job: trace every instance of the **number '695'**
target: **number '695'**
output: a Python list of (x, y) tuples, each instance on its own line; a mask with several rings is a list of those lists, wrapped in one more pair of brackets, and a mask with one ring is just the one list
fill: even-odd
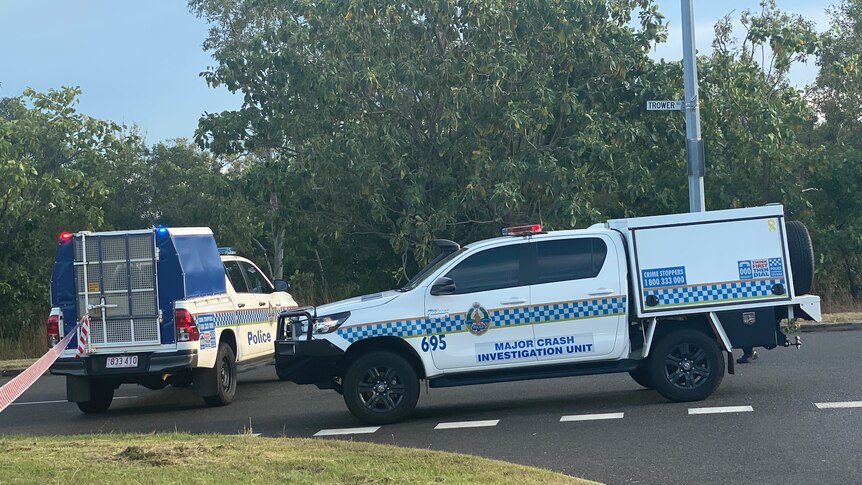
[(445, 339), (445, 335), (435, 336), (437, 335), (429, 337), (423, 337), (421, 344), (421, 349), (423, 352), (434, 351), (440, 350), (441, 351), (446, 349), (447, 345)]

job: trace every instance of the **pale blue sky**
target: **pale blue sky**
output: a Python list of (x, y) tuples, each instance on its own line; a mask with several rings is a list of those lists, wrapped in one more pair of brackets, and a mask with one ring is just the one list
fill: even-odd
[[(242, 98), (223, 89), (209, 89), (199, 73), (215, 63), (200, 47), (207, 34), (207, 24), (188, 12), (185, 0), (0, 0), (0, 97), (19, 95), (26, 86), (42, 91), (66, 85), (82, 87), (79, 110), (89, 115), (129, 125), (137, 124), (150, 144), (177, 137), (192, 137), (201, 113), (238, 108)], [(701, 52), (708, 51), (714, 22), (728, 12), (758, 8), (758, 0), (695, 0), (697, 46)], [(681, 58), (680, 3), (676, 0), (658, 0), (659, 5), (669, 24), (669, 42), (656, 48), (655, 57), (675, 60)], [(777, 0), (779, 8), (790, 12), (801, 13), (816, 23), (821, 31), (828, 26), (825, 10), (832, 0)], [(811, 63), (792, 72), (792, 81), (800, 86), (813, 81), (817, 68)]]

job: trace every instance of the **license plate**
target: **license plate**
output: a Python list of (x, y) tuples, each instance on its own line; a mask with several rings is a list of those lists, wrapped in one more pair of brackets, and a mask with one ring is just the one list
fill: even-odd
[(138, 363), (138, 356), (120, 356), (116, 357), (107, 357), (106, 368), (110, 369), (123, 368), (132, 368), (137, 367)]

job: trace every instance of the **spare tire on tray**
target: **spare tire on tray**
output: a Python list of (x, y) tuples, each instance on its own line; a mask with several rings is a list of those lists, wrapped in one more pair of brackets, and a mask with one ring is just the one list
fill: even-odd
[(795, 294), (800, 295), (807, 294), (811, 289), (813, 285), (814, 271), (814, 258), (812, 242), (808, 231), (804, 224), (798, 221), (787, 221), (785, 225), (786, 227), (790, 261), (793, 277), (793, 285)]

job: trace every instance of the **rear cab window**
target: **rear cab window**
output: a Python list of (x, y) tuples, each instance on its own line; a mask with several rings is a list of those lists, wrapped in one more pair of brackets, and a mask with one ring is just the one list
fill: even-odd
[(539, 284), (582, 279), (594, 278), (598, 276), (604, 264), (608, 250), (606, 243), (600, 238), (589, 237), (583, 238), (563, 239), (539, 242), (535, 244), (537, 261), (535, 283)]

